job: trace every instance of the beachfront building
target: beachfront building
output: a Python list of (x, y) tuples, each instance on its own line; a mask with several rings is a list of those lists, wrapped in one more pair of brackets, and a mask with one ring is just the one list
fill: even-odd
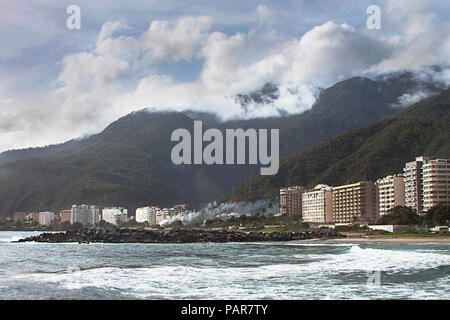
[(422, 170), (423, 192), (423, 211), (425, 212), (439, 204), (450, 204), (450, 159), (435, 159), (433, 160), (429, 159), (423, 163)]
[(61, 210), (60, 213), (60, 222), (62, 223), (67, 222), (71, 222), (72, 216), (72, 210), (70, 209), (66, 210)]
[(388, 213), (390, 209), (394, 208), (396, 206), (405, 206), (405, 187), (404, 176), (400, 174), (396, 174), (394, 175), (389, 175), (383, 178), (377, 180), (376, 184), (377, 188), (378, 202), (379, 215), (382, 216)]
[(95, 225), (100, 221), (100, 208), (99, 206), (83, 204), (79, 206), (74, 204), (71, 209), (71, 220), (70, 220), (72, 224), (76, 223), (80, 223), (84, 226)]
[(50, 225), (54, 219), (55, 217), (54, 213), (49, 211), (45, 211), (43, 212), (39, 212), (39, 224), (42, 225)]
[(104, 208), (102, 211), (102, 220), (103, 220), (108, 223), (115, 225), (117, 225), (122, 222), (127, 222), (128, 220), (128, 216), (127, 209), (120, 207), (113, 207), (109, 208)]
[(177, 215), (178, 214), (185, 213), (193, 210), (194, 209), (192, 205), (188, 204), (175, 204), (173, 208), (175, 209)]
[(18, 212), (14, 213), (14, 223), (17, 223), (24, 224), (27, 216), (27, 213), (21, 212)]
[(312, 223), (325, 223), (332, 222), (333, 216), (333, 197), (332, 188), (327, 185), (319, 184), (312, 190), (305, 191), (302, 195), (302, 221)]
[(302, 195), (306, 188), (299, 186), (290, 186), (292, 187), (280, 188), (280, 214), (285, 215), (302, 215)]
[(368, 181), (362, 181), (356, 183), (335, 187), (333, 187), (333, 222), (338, 223), (371, 222), (377, 220), (377, 209), (376, 192), (375, 183)]
[(156, 212), (156, 224), (159, 225), (162, 221), (167, 220), (167, 219), (176, 215), (177, 215), (177, 210), (174, 208), (164, 208)]
[(428, 156), (422, 156), (420, 157), (416, 157), (415, 161), (413, 161), (406, 163), (404, 168), (405, 194), (405, 205), (415, 210), (419, 214), (421, 214), (423, 210), (423, 205), (422, 200), (423, 196), (422, 169), (423, 163), (432, 159)]
[(151, 225), (156, 225), (156, 212), (160, 210), (160, 208), (155, 206), (146, 206), (148, 207), (144, 207), (138, 208), (136, 210), (136, 217), (135, 215), (136, 222), (141, 223), (147, 222)]

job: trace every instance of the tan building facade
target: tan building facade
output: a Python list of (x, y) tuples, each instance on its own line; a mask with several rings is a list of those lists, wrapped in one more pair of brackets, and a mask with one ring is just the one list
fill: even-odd
[(307, 191), (303, 193), (302, 198), (302, 221), (312, 223), (325, 223), (332, 222), (333, 218), (333, 195), (332, 188), (326, 185), (318, 185), (312, 190)]
[(333, 223), (343, 223), (364, 222), (366, 221), (371, 222), (377, 220), (377, 211), (376, 190), (374, 182), (365, 181), (337, 187), (333, 187)]
[(60, 221), (61, 223), (66, 222), (66, 221), (71, 222), (72, 210), (70, 209), (68, 210), (61, 210), (60, 213)]
[(396, 175), (390, 175), (382, 179), (378, 179), (376, 183), (377, 189), (378, 205), (379, 215), (382, 216), (388, 213), (390, 209), (394, 208), (396, 206), (405, 206), (405, 184), (403, 175), (398, 174)]
[(19, 223), (24, 224), (26, 219), (27, 213), (21, 212), (18, 212), (14, 213), (14, 223)]
[(280, 191), (280, 214), (285, 215), (302, 215), (302, 195), (306, 188), (299, 186), (291, 186), (293, 187), (281, 188)]
[(439, 204), (450, 204), (450, 159), (437, 159), (433, 160), (428, 160), (423, 163), (422, 170), (423, 192), (423, 211), (425, 212)]

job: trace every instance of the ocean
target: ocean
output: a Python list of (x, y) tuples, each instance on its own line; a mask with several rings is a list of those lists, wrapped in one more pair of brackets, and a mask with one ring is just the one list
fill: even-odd
[(265, 243), (145, 244), (12, 243), (14, 241), (40, 232), (0, 232), (0, 299), (211, 299), (338, 299), (342, 300), (365, 299), (450, 299), (450, 243), (338, 242), (329, 241)]

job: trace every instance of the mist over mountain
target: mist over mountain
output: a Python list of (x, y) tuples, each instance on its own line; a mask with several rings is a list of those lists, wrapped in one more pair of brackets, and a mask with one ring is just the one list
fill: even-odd
[[(335, 136), (347, 130), (360, 127), (399, 112), (399, 98), (417, 92), (419, 86), (431, 92), (440, 90), (439, 84), (419, 81), (409, 73), (376, 80), (359, 77), (348, 79), (322, 91), (312, 109), (301, 114), (289, 115), (284, 114), (276, 117), (222, 121), (213, 114), (189, 111), (181, 112), (134, 112), (112, 123), (102, 132), (84, 139), (70, 141), (64, 144), (40, 148), (10, 151), (0, 154), (0, 216), (6, 216), (18, 211), (61, 210), (77, 203), (90, 203), (105, 206), (123, 206), (133, 210), (137, 207), (147, 205), (169, 206), (175, 203), (188, 202), (200, 206), (214, 200), (222, 199), (247, 180), (259, 173), (260, 165), (174, 165), (170, 159), (171, 148), (176, 144), (170, 141), (171, 134), (175, 129), (184, 128), (192, 131), (194, 120), (203, 120), (203, 129), (216, 128), (223, 130), (230, 128), (280, 129), (280, 156), (285, 157)], [(277, 99), (276, 84), (267, 84), (260, 90), (237, 97), (245, 110), (245, 105), (251, 103), (265, 104)], [(289, 166), (302, 167), (302, 161), (285, 162), (279, 174), (271, 179), (281, 179)], [(305, 168), (309, 175), (317, 175), (322, 172)], [(420, 107), (413, 111), (419, 116), (424, 112)]]
[(351, 183), (363, 180), (375, 180), (390, 174), (400, 173), (405, 163), (411, 161), (416, 157), (422, 155), (429, 155), (444, 158), (450, 158), (450, 88), (440, 94), (421, 101), (399, 112), (393, 116), (380, 120), (366, 126), (349, 130), (317, 145), (297, 152), (285, 158), (280, 164), (280, 170), (276, 176), (257, 176), (246, 182), (234, 191), (226, 200), (231, 201), (253, 201), (259, 199), (275, 197), (279, 195), (279, 188), (283, 186), (296, 185), (306, 186), (311, 188), (318, 184), (326, 184), (333, 186)]

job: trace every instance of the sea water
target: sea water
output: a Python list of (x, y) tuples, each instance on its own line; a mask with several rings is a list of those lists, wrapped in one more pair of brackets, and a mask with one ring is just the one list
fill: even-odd
[(450, 299), (450, 243), (348, 242), (319, 241), (311, 242), (152, 244), (138, 244), (18, 243), (12, 242), (39, 233), (21, 232), (0, 232), (0, 299)]

